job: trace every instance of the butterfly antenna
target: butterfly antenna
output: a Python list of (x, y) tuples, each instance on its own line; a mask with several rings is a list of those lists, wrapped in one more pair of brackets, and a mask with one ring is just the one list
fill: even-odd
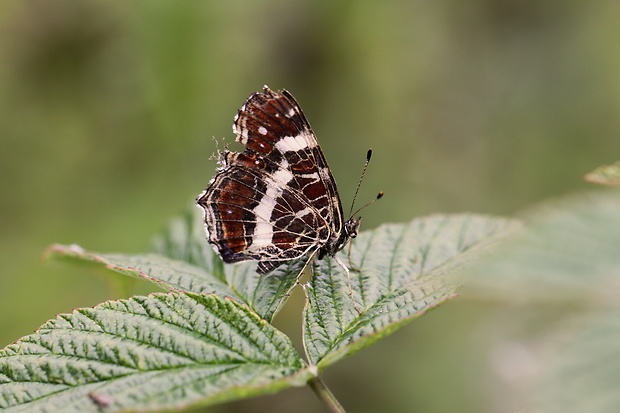
[(349, 217), (353, 216), (352, 212), (356, 201), (357, 196), (366, 172), (368, 166), (372, 155), (372, 148), (367, 151), (367, 154), (365, 164), (356, 189), (353, 199), (349, 213)]
[(367, 153), (366, 161), (360, 178), (355, 192), (349, 213), (349, 217), (352, 217), (382, 197), (384, 193), (380, 192), (374, 199), (363, 206), (357, 210), (353, 214), (353, 210), (356, 200), (357, 196), (363, 180), (372, 155), (372, 149), (369, 149)]

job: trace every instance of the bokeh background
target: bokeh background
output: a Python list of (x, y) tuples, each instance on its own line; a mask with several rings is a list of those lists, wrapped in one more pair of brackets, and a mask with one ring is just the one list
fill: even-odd
[[(41, 260), (44, 249), (52, 243), (75, 243), (100, 252), (140, 252), (148, 249), (151, 237), (164, 229), (169, 219), (184, 210), (205, 187), (215, 170), (213, 137), (232, 140), (231, 121), (246, 97), (264, 86), (291, 91), (305, 110), (335, 175), (346, 210), (351, 200), (368, 148), (376, 151), (359, 198), (366, 202), (382, 189), (387, 196), (364, 212), (363, 228), (437, 212), (475, 212), (511, 216), (537, 202), (588, 188), (581, 176), (598, 166), (620, 159), (620, 2), (506, 0), (368, 1), (132, 1), (6, 0), (0, 3), (0, 263), (0, 348), (29, 333), (57, 313), (155, 289), (148, 284), (122, 282), (120, 277), (91, 267)], [(327, 370), (324, 379), (349, 411), (428, 412), (518, 411), (522, 406), (494, 365), (485, 321), (499, 310), (494, 305), (461, 297), (438, 308), (387, 339)], [(322, 407), (307, 387), (212, 408), (208, 411), (321, 411)], [(297, 311), (280, 316), (283, 326), (300, 322)]]

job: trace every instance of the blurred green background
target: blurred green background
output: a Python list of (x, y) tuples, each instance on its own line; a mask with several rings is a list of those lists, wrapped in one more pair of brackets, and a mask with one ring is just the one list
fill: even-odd
[[(100, 252), (141, 252), (148, 248), (151, 236), (164, 229), (170, 218), (186, 209), (214, 175), (214, 137), (232, 140), (231, 121), (246, 97), (266, 84), (273, 89), (289, 89), (300, 102), (321, 143), (348, 209), (369, 146), (376, 151), (360, 195), (361, 203), (383, 190), (387, 196), (364, 212), (363, 229), (430, 213), (468, 211), (509, 216), (538, 201), (587, 188), (581, 176), (599, 165), (620, 159), (620, 2), (498, 0), (376, 1), (131, 1), (6, 0), (0, 3), (0, 177), (2, 184), (0, 255), (0, 348), (29, 333), (55, 314), (154, 289), (149, 284), (120, 284), (121, 277), (87, 266), (41, 261), (42, 252), (51, 243), (75, 243)], [(393, 336), (327, 370), (325, 380), (349, 411), (427, 412), (517, 411), (520, 400), (505, 392), (487, 343), (484, 319), (499, 309), (461, 297), (426, 315)], [(208, 411), (322, 411), (319, 403), (308, 388), (216, 407)], [(293, 310), (279, 321), (284, 324), (300, 322)]]

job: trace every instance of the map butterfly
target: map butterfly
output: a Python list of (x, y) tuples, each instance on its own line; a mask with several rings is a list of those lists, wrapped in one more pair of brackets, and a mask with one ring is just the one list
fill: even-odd
[[(296, 100), (287, 90), (275, 92), (265, 86), (263, 93), (253, 93), (245, 102), (235, 117), (233, 128), (237, 141), (245, 146), (244, 152), (220, 151), (219, 167), (208, 187), (197, 199), (197, 204), (203, 208), (208, 241), (227, 264), (250, 260), (258, 260), (257, 273), (266, 274), (289, 260), (307, 257), (306, 265), (314, 258), (334, 257), (348, 274), (349, 269), (334, 255), (356, 236), (361, 220), (351, 217), (344, 222), (342, 206), (335, 182), (315, 135)], [(370, 158), (369, 150), (366, 165)]]

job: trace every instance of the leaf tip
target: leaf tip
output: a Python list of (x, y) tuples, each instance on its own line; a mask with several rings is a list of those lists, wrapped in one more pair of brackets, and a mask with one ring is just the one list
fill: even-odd
[(41, 259), (43, 262), (47, 262), (54, 258), (78, 258), (86, 256), (88, 253), (80, 246), (76, 244), (67, 245), (59, 244), (53, 244), (44, 249)]
[(610, 165), (604, 165), (600, 166), (583, 177), (586, 182), (602, 185), (620, 187), (620, 161)]

